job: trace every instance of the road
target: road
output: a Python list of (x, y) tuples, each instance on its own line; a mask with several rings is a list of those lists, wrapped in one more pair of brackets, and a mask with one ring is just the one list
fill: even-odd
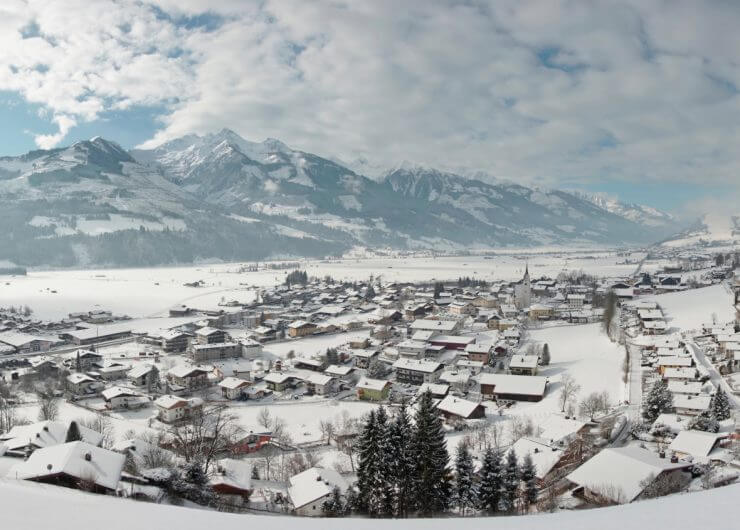
[(722, 389), (727, 395), (731, 405), (735, 411), (740, 410), (740, 399), (737, 398), (728, 384), (711, 362), (707, 359), (703, 349), (692, 341), (687, 341), (687, 345), (692, 349), (694, 357), (707, 371), (713, 384), (717, 387)]

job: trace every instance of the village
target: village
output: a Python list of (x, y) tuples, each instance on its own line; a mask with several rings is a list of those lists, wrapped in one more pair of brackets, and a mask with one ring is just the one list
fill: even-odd
[[(281, 284), (257, 287), (249, 301), (220, 299), (216, 308), (179, 303), (159, 317), (134, 318), (97, 307), (49, 320), (37, 320), (32, 304), (0, 308), (0, 476), (144, 500), (235, 512), (327, 516), (349, 515), (404, 516), (360, 507), (371, 418), (408, 414), (418, 426), (424, 417), (439, 424), (449, 459), (449, 486), (459, 493), (464, 472), (483, 477), (492, 454), (514, 468), (513, 490), (523, 492), (506, 507), (487, 508), (460, 494), (443, 509), (457, 515), (542, 512), (601, 506), (726, 485), (740, 478), (737, 413), (740, 401), (740, 279), (735, 274), (739, 256), (705, 249), (689, 252), (663, 248), (630, 265), (630, 274), (600, 275), (572, 269), (555, 275), (534, 274), (525, 260), (522, 277), (515, 281), (483, 279), (471, 274), (435, 281), (394, 281), (377, 274), (360, 281), (312, 275), (293, 262), (283, 271)], [(658, 264), (648, 272), (644, 264), (652, 258)]]

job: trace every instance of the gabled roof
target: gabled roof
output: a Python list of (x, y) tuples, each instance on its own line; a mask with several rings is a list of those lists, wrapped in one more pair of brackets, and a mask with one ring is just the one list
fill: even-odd
[(718, 440), (727, 435), (693, 430), (680, 431), (669, 447), (670, 451), (685, 453), (700, 459), (705, 459), (716, 445)]
[(481, 404), (479, 403), (473, 402), (450, 395), (446, 395), (437, 405), (438, 410), (464, 418), (469, 418)]
[(339, 487), (341, 492), (345, 492), (348, 487), (347, 481), (335, 470), (315, 467), (309, 469), (290, 478), (290, 486), (287, 490), (292, 503), (295, 508), (299, 508), (324, 497), (330, 494), (334, 487)]

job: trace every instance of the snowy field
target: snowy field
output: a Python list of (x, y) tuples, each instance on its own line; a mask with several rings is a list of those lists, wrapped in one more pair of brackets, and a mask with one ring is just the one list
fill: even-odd
[(722, 284), (718, 284), (709, 287), (648, 297), (644, 299), (657, 302), (661, 307), (668, 320), (669, 327), (684, 330), (698, 329), (704, 324), (712, 321), (712, 316), (716, 315), (718, 323), (724, 323), (734, 320), (735, 315), (732, 303), (733, 298), (726, 286)]
[[(282, 282), (287, 271), (265, 270), (254, 272), (239, 272), (243, 264), (218, 264), (212, 265), (134, 269), (75, 270), (29, 272), (27, 277), (0, 277), (0, 306), (29, 305), (40, 319), (59, 319), (71, 312), (105, 309), (135, 317), (161, 316), (172, 305), (184, 304), (203, 309), (215, 308), (221, 300), (249, 302), (255, 298), (255, 288), (273, 286)], [(643, 253), (633, 253), (628, 256), (631, 263), (624, 263), (625, 257), (609, 251), (553, 252), (546, 253), (499, 254), (488, 259), (481, 256), (438, 258), (395, 258), (349, 259), (330, 261), (302, 261), (301, 265), (312, 277), (330, 275), (339, 280), (366, 280), (370, 275), (381, 276), (384, 282), (450, 280), (464, 275), (492, 281), (521, 279), (527, 263), (533, 279), (545, 275), (553, 277), (564, 271), (580, 271), (601, 276), (622, 276), (633, 274)], [(641, 269), (649, 272), (658, 266), (658, 262), (648, 262)], [(204, 281), (204, 287), (194, 288), (182, 285), (200, 280)]]
[(16, 529), (30, 529), (53, 528), (57, 530), (77, 530), (81, 528), (98, 528), (108, 530), (129, 530), (140, 527), (173, 528), (180, 530), (200, 530), (204, 528), (218, 528), (222, 530), (241, 529), (252, 526), (278, 530), (300, 528), (307, 530), (321, 529), (328, 530), (352, 527), (359, 530), (413, 529), (440, 530), (464, 524), (467, 529), (483, 529), (498, 527), (516, 530), (586, 529), (613, 530), (650, 527), (677, 530), (691, 530), (708, 527), (733, 527), (729, 522), (740, 518), (740, 484), (701, 492), (672, 496), (613, 507), (589, 510), (565, 511), (553, 514), (488, 518), (468, 518), (463, 521), (448, 518), (399, 520), (355, 519), (315, 519), (220, 513), (211, 511), (159, 505), (85, 493), (64, 488), (8, 479), (0, 479), (0, 496), (3, 500), (3, 528)]

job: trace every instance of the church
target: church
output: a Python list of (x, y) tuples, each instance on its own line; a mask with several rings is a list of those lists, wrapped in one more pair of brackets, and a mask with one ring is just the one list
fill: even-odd
[(517, 308), (521, 310), (522, 309), (530, 306), (531, 302), (531, 285), (530, 276), (528, 270), (528, 263), (525, 269), (525, 273), (522, 280), (514, 285), (514, 301)]

